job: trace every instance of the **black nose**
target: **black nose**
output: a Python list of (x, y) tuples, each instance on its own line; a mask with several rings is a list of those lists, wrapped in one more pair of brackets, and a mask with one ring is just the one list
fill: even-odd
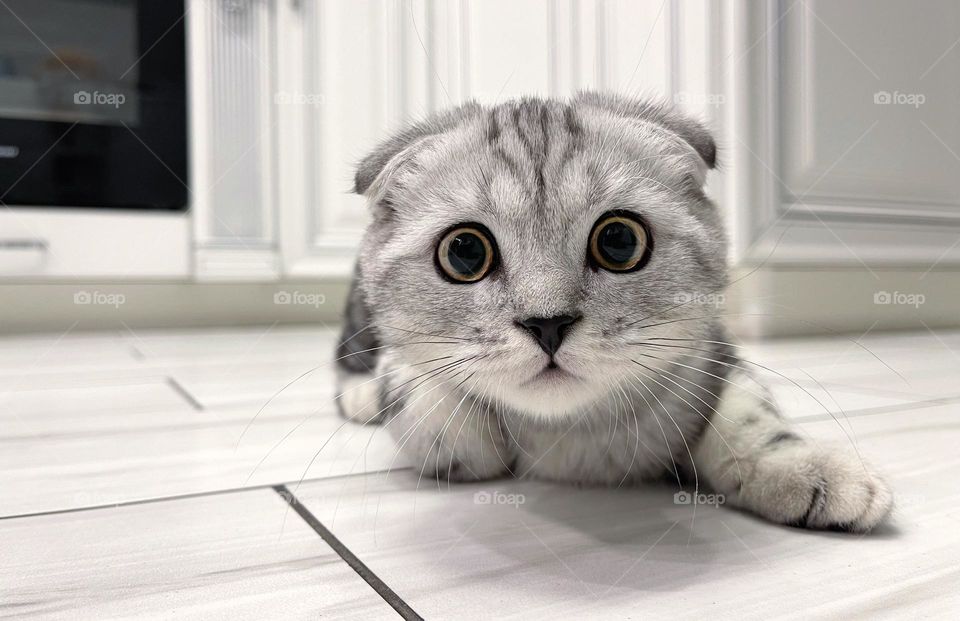
[(567, 329), (579, 318), (566, 315), (560, 315), (546, 318), (533, 317), (517, 321), (519, 325), (528, 330), (535, 338), (543, 350), (552, 357), (560, 347)]

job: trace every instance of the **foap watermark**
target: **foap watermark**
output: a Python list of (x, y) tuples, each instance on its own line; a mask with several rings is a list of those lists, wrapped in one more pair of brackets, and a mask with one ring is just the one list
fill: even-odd
[(879, 91), (874, 94), (873, 98), (876, 105), (909, 105), (918, 108), (925, 103), (926, 99), (925, 95), (921, 93), (906, 93), (894, 90), (893, 92), (885, 91)]
[(704, 306), (720, 307), (724, 305), (726, 301), (724, 293), (681, 292), (674, 296), (674, 302), (678, 305), (690, 305), (694, 304)]
[(518, 493), (506, 493), (495, 490), (493, 491), (481, 491), (475, 492), (473, 499), (474, 504), (479, 505), (507, 505), (517, 507), (525, 503), (525, 495)]
[(318, 93), (309, 93), (290, 91), (279, 91), (274, 94), (274, 103), (278, 105), (306, 105), (319, 107), (325, 104), (325, 95)]
[(96, 491), (82, 491), (73, 494), (73, 505), (80, 507), (89, 507), (118, 505), (120, 501), (115, 494), (108, 494)]
[(896, 291), (892, 292), (884, 291), (879, 291), (874, 293), (873, 300), (875, 305), (885, 305), (912, 306), (916, 308), (925, 303), (926, 298), (924, 294), (920, 293), (909, 293)]
[(718, 107), (725, 103), (725, 96), (721, 93), (703, 93), (684, 91), (680, 91), (675, 94), (673, 98), (675, 103), (679, 105), (707, 106)]
[(126, 299), (125, 294), (103, 292), (95, 290), (91, 291), (82, 290), (74, 293), (73, 300), (75, 305), (84, 305), (111, 306), (116, 308), (125, 303)]
[(682, 490), (674, 494), (674, 504), (679, 505), (705, 505), (718, 507), (725, 504), (725, 494), (707, 494), (698, 492), (694, 493)]
[(312, 306), (316, 308), (326, 303), (325, 295), (321, 294), (301, 292), (302, 291), (279, 291), (275, 293), (273, 298), (274, 304), (281, 305), (301, 305)]
[(90, 92), (81, 90), (74, 93), (73, 102), (77, 105), (90, 105), (111, 106), (118, 108), (126, 102), (126, 96), (122, 93), (103, 93), (99, 91)]

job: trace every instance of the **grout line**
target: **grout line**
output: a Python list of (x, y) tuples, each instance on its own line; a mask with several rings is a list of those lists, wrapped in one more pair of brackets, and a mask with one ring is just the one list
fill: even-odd
[(296, 513), (363, 579), (403, 618), (409, 620), (424, 620), (407, 603), (388, 586), (354, 554), (308, 510), (284, 484), (272, 487)]
[(129, 343), (131, 344), (127, 344), (131, 352), (132, 357), (138, 361), (142, 361), (146, 360), (146, 357), (140, 349), (136, 347), (134, 343)]
[[(915, 399), (918, 395), (917, 391), (912, 392), (900, 390), (878, 389), (867, 386), (856, 384), (828, 381), (819, 383), (825, 389), (831, 389), (841, 392), (853, 394), (868, 395), (879, 395), (908, 400)], [(774, 377), (767, 375), (765, 382), (769, 385), (774, 385), (786, 387), (790, 387), (795, 385), (790, 381), (779, 377)], [(810, 388), (817, 387), (815, 382), (799, 377), (796, 381), (803, 386)], [(855, 378), (855, 380), (860, 380), (865, 378), (861, 377)]]
[[(202, 431), (222, 427), (234, 427), (238, 425), (237, 420), (219, 418), (208, 422), (160, 425), (117, 429), (110, 429), (109, 433), (114, 436), (121, 435), (133, 435), (147, 433), (152, 433)], [(80, 431), (68, 431), (60, 433), (54, 433), (11, 435), (0, 435), (0, 446), (5, 444), (26, 441), (71, 439), (82, 438), (102, 438), (105, 433), (104, 429), (94, 429)], [(299, 421), (304, 418), (301, 414), (274, 415), (268, 422), (290, 422)], [(141, 414), (154, 414), (161, 415), (169, 411), (169, 409), (157, 408), (137, 412)]]
[(935, 407), (960, 402), (960, 396), (950, 396), (899, 404), (894, 404), (854, 410), (838, 411), (831, 414), (822, 413), (788, 418), (788, 421), (801, 423), (806, 422), (816, 422), (834, 419), (837, 414), (846, 418), (862, 417), (881, 414), (894, 413), (916, 409)]
[(205, 409), (203, 405), (173, 377), (167, 376), (165, 382), (197, 411), (202, 411)]
[[(197, 498), (207, 496), (214, 496), (258, 490), (273, 489), (278, 485), (276, 482), (242, 487), (220, 489), (125, 501), (114, 503), (33, 512), (8, 515), (0, 515), (0, 521), (7, 520), (84, 512), (105, 509), (109, 509)], [(381, 474), (389, 472), (398, 472), (412, 469), (410, 467), (394, 468), (321, 477), (305, 479), (297, 483), (315, 483), (346, 478)], [(289, 482), (279, 484), (284, 485)]]

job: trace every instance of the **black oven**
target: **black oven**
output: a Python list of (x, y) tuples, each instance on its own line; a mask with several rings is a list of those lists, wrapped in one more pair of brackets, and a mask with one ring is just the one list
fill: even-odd
[(0, 10), (0, 206), (92, 207), (179, 210), (188, 206), (185, 9), (183, 0), (2, 0)]

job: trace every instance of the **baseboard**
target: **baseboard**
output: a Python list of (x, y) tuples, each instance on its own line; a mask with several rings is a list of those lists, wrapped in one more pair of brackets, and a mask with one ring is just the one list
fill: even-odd
[[(180, 327), (302, 323), (333, 324), (339, 320), (350, 282), (345, 278), (320, 282), (230, 283), (200, 283), (170, 282), (117, 284), (108, 282), (22, 284), (6, 283), (0, 285), (0, 333), (42, 332), (73, 330)], [(711, 307), (704, 312), (722, 315), (735, 334), (752, 337), (874, 332), (896, 330), (932, 330), (960, 327), (960, 271), (892, 269), (877, 270), (822, 268), (735, 269), (722, 306)]]
[(758, 337), (827, 334), (834, 332), (857, 334), (899, 330), (932, 330), (960, 327), (960, 271), (953, 269), (904, 269), (826, 268), (805, 267), (797, 268), (735, 269), (726, 297), (725, 313), (728, 324), (740, 335)]
[(348, 289), (348, 280), (323, 282), (231, 283), (116, 283), (106, 282), (22, 284), (0, 283), (0, 333), (53, 332), (88, 330), (121, 330), (145, 328), (288, 324), (334, 324), (339, 321)]

